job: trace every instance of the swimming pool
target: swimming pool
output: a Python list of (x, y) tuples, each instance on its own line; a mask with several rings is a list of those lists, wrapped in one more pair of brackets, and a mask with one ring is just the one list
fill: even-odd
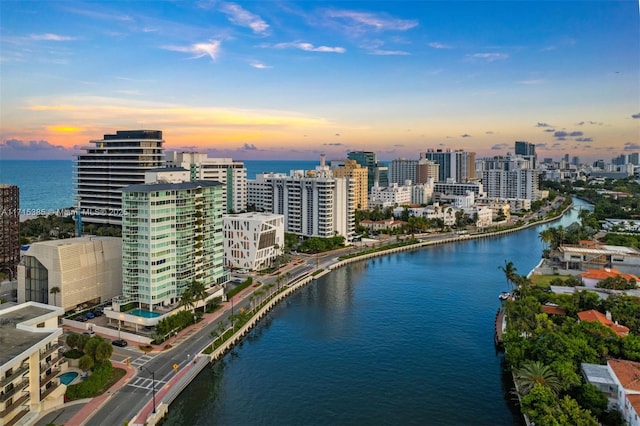
[(79, 373), (75, 372), (67, 372), (58, 376), (58, 379), (59, 377), (61, 383), (65, 385), (68, 385), (75, 380), (76, 377), (78, 377)]
[(160, 316), (162, 314), (155, 312), (149, 311), (141, 309), (135, 309), (127, 313), (129, 314), (145, 318), (155, 318)]

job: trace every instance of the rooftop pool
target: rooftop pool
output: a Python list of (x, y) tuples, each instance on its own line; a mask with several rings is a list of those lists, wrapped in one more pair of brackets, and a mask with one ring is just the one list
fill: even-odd
[(155, 318), (160, 316), (162, 314), (155, 312), (149, 311), (141, 309), (138, 308), (131, 311), (127, 312), (128, 314), (145, 318)]
[(58, 376), (59, 380), (60, 378), (60, 383), (65, 384), (63, 385), (68, 385), (74, 381), (79, 374), (80, 373), (74, 372), (67, 372)]

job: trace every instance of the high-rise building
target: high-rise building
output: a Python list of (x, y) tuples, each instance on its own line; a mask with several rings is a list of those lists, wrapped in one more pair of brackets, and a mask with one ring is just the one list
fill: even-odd
[(367, 151), (353, 151), (348, 153), (347, 157), (351, 160), (355, 160), (360, 165), (367, 168), (368, 172), (368, 177), (367, 186), (369, 192), (373, 186), (375, 182), (375, 169), (378, 164), (375, 153)]
[(190, 152), (178, 152), (170, 151), (165, 154), (166, 164), (170, 166), (182, 167), (190, 171), (190, 180), (206, 180), (217, 181), (222, 184), (223, 195), (223, 199), (225, 203), (225, 213), (237, 213), (245, 211), (247, 207), (247, 185), (246, 170), (244, 162), (234, 161), (230, 158), (209, 158), (206, 153)]
[(636, 166), (640, 165), (640, 153), (636, 152), (628, 155), (628, 159), (629, 163), (634, 165)]
[(418, 160), (413, 160), (402, 158), (392, 160), (389, 166), (389, 185), (396, 184), (405, 185), (406, 181), (411, 181), (412, 184), (416, 182), (416, 175)]
[(17, 266), (20, 260), (20, 246), (19, 231), (20, 221), (19, 198), (19, 189), (16, 185), (0, 184), (0, 272), (6, 273), (11, 281), (16, 278)]
[(368, 169), (360, 165), (354, 160), (345, 160), (343, 166), (339, 167), (332, 167), (332, 175), (337, 178), (351, 178), (354, 182), (354, 192), (355, 208), (359, 210), (368, 210)]
[(163, 155), (163, 146), (162, 131), (154, 130), (126, 130), (116, 132), (116, 134), (105, 134), (103, 139), (90, 141), (94, 145), (82, 147), (87, 152), (76, 155), (75, 168), (75, 187), (78, 206), (84, 223), (115, 225), (121, 225), (123, 214), (121, 189), (129, 185), (144, 183), (145, 171), (162, 166), (164, 160)]
[(540, 199), (539, 182), (539, 175), (537, 171), (532, 169), (518, 169), (509, 171), (499, 170), (484, 170), (482, 182), (488, 198), (513, 199), (526, 199), (535, 201)]
[(469, 152), (462, 150), (458, 150), (452, 151), (449, 149), (444, 150), (440, 149), (430, 149), (425, 153), (420, 156), (439, 164), (439, 172), (438, 181), (443, 182), (450, 180), (457, 182), (467, 182), (475, 179), (475, 152)]
[(530, 160), (531, 162), (531, 168), (537, 168), (537, 158), (535, 150), (535, 144), (530, 142), (522, 141), (515, 141), (515, 154), (521, 156)]
[(415, 184), (422, 184), (429, 183), (430, 179), (437, 180), (439, 177), (439, 165), (433, 161), (422, 158), (417, 163), (416, 171), (416, 175)]
[(171, 181), (164, 179), (158, 182), (126, 186), (122, 191), (123, 209), (128, 213), (123, 217), (122, 232), (122, 296), (113, 300), (118, 306), (134, 302), (144, 309), (153, 311), (158, 308), (176, 303), (190, 284), (196, 280), (208, 288), (225, 283), (227, 274), (224, 269), (222, 220), (223, 208), (221, 183), (211, 181), (189, 181), (189, 172), (184, 170), (184, 178)]

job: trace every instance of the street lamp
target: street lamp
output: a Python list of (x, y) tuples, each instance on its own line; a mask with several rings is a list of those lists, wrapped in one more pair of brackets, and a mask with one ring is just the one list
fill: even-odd
[(143, 366), (139, 366), (143, 369), (152, 374), (152, 390), (153, 410), (154, 415), (156, 413), (156, 409), (155, 390), (155, 376), (154, 372)]

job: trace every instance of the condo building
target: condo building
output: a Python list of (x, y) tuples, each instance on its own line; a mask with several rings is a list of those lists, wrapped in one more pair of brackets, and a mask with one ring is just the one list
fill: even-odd
[(8, 426), (19, 424), (34, 424), (42, 412), (59, 407), (63, 405), (66, 386), (60, 382), (59, 375), (65, 368), (66, 362), (62, 352), (63, 348), (59, 341), (63, 331), (58, 325), (59, 317), (64, 315), (64, 309), (33, 302), (14, 305), (3, 305), (0, 309), (0, 369), (0, 424)]
[(224, 246), (225, 265), (229, 267), (250, 270), (260, 270), (270, 267), (275, 259), (281, 254), (285, 244), (284, 237), (284, 216), (279, 214), (251, 212), (239, 214), (229, 214), (223, 216)]
[(439, 172), (438, 181), (443, 182), (450, 180), (460, 183), (467, 182), (475, 179), (475, 153), (461, 150), (439, 149), (430, 149), (425, 153), (421, 154), (421, 158), (433, 161), (439, 165)]
[(154, 130), (120, 130), (113, 134), (105, 134), (103, 139), (90, 141), (94, 145), (82, 147), (85, 153), (77, 154), (74, 168), (76, 197), (83, 223), (114, 225), (121, 225), (123, 216), (122, 205), (122, 189), (129, 185), (144, 183), (144, 174), (148, 170), (162, 166), (164, 160), (163, 155), (163, 146), (162, 131)]
[(222, 184), (223, 200), (225, 204), (225, 213), (239, 213), (245, 211), (247, 207), (247, 174), (244, 162), (234, 161), (230, 158), (209, 158), (206, 153), (190, 152), (178, 152), (170, 151), (165, 154), (166, 166), (182, 167), (190, 172), (190, 180), (198, 180), (217, 181)]
[(220, 290), (228, 275), (224, 269), (223, 235), (222, 230), (223, 201), (222, 184), (211, 181), (189, 181), (189, 171), (170, 169), (164, 173), (157, 171), (156, 182), (123, 187), (123, 209), (128, 213), (123, 217), (122, 242), (122, 295), (114, 299), (114, 307), (134, 303), (142, 309), (152, 312), (176, 304), (187, 287), (194, 281), (202, 282), (207, 289)]
[(347, 160), (344, 161), (344, 165), (339, 167), (332, 167), (332, 175), (337, 178), (348, 178), (354, 180), (354, 192), (355, 208), (359, 210), (368, 210), (368, 169), (360, 165), (354, 160)]
[(484, 170), (482, 181), (486, 193), (488, 198), (513, 199), (528, 199), (534, 201), (541, 199), (541, 194), (539, 190), (539, 172), (532, 169), (517, 169), (509, 171), (499, 170)]
[(403, 185), (407, 180), (414, 184), (416, 181), (416, 175), (418, 160), (413, 160), (402, 158), (392, 160), (389, 166), (389, 184), (396, 184)]
[(4, 273), (8, 276), (9, 280), (14, 280), (16, 276), (17, 266), (20, 260), (20, 251), (19, 228), (20, 224), (19, 195), (19, 189), (16, 185), (0, 184), (0, 272)]
[(107, 301), (121, 293), (122, 265), (122, 239), (114, 237), (101, 237), (91, 236), (32, 243), (26, 251), (18, 268), (18, 302), (32, 301), (61, 307), (66, 311), (70, 311), (85, 303), (97, 304)]
[(376, 180), (376, 168), (378, 165), (376, 154), (374, 152), (366, 151), (352, 151), (347, 154), (347, 158), (355, 161), (359, 164), (367, 169), (367, 187), (369, 191), (373, 187)]

